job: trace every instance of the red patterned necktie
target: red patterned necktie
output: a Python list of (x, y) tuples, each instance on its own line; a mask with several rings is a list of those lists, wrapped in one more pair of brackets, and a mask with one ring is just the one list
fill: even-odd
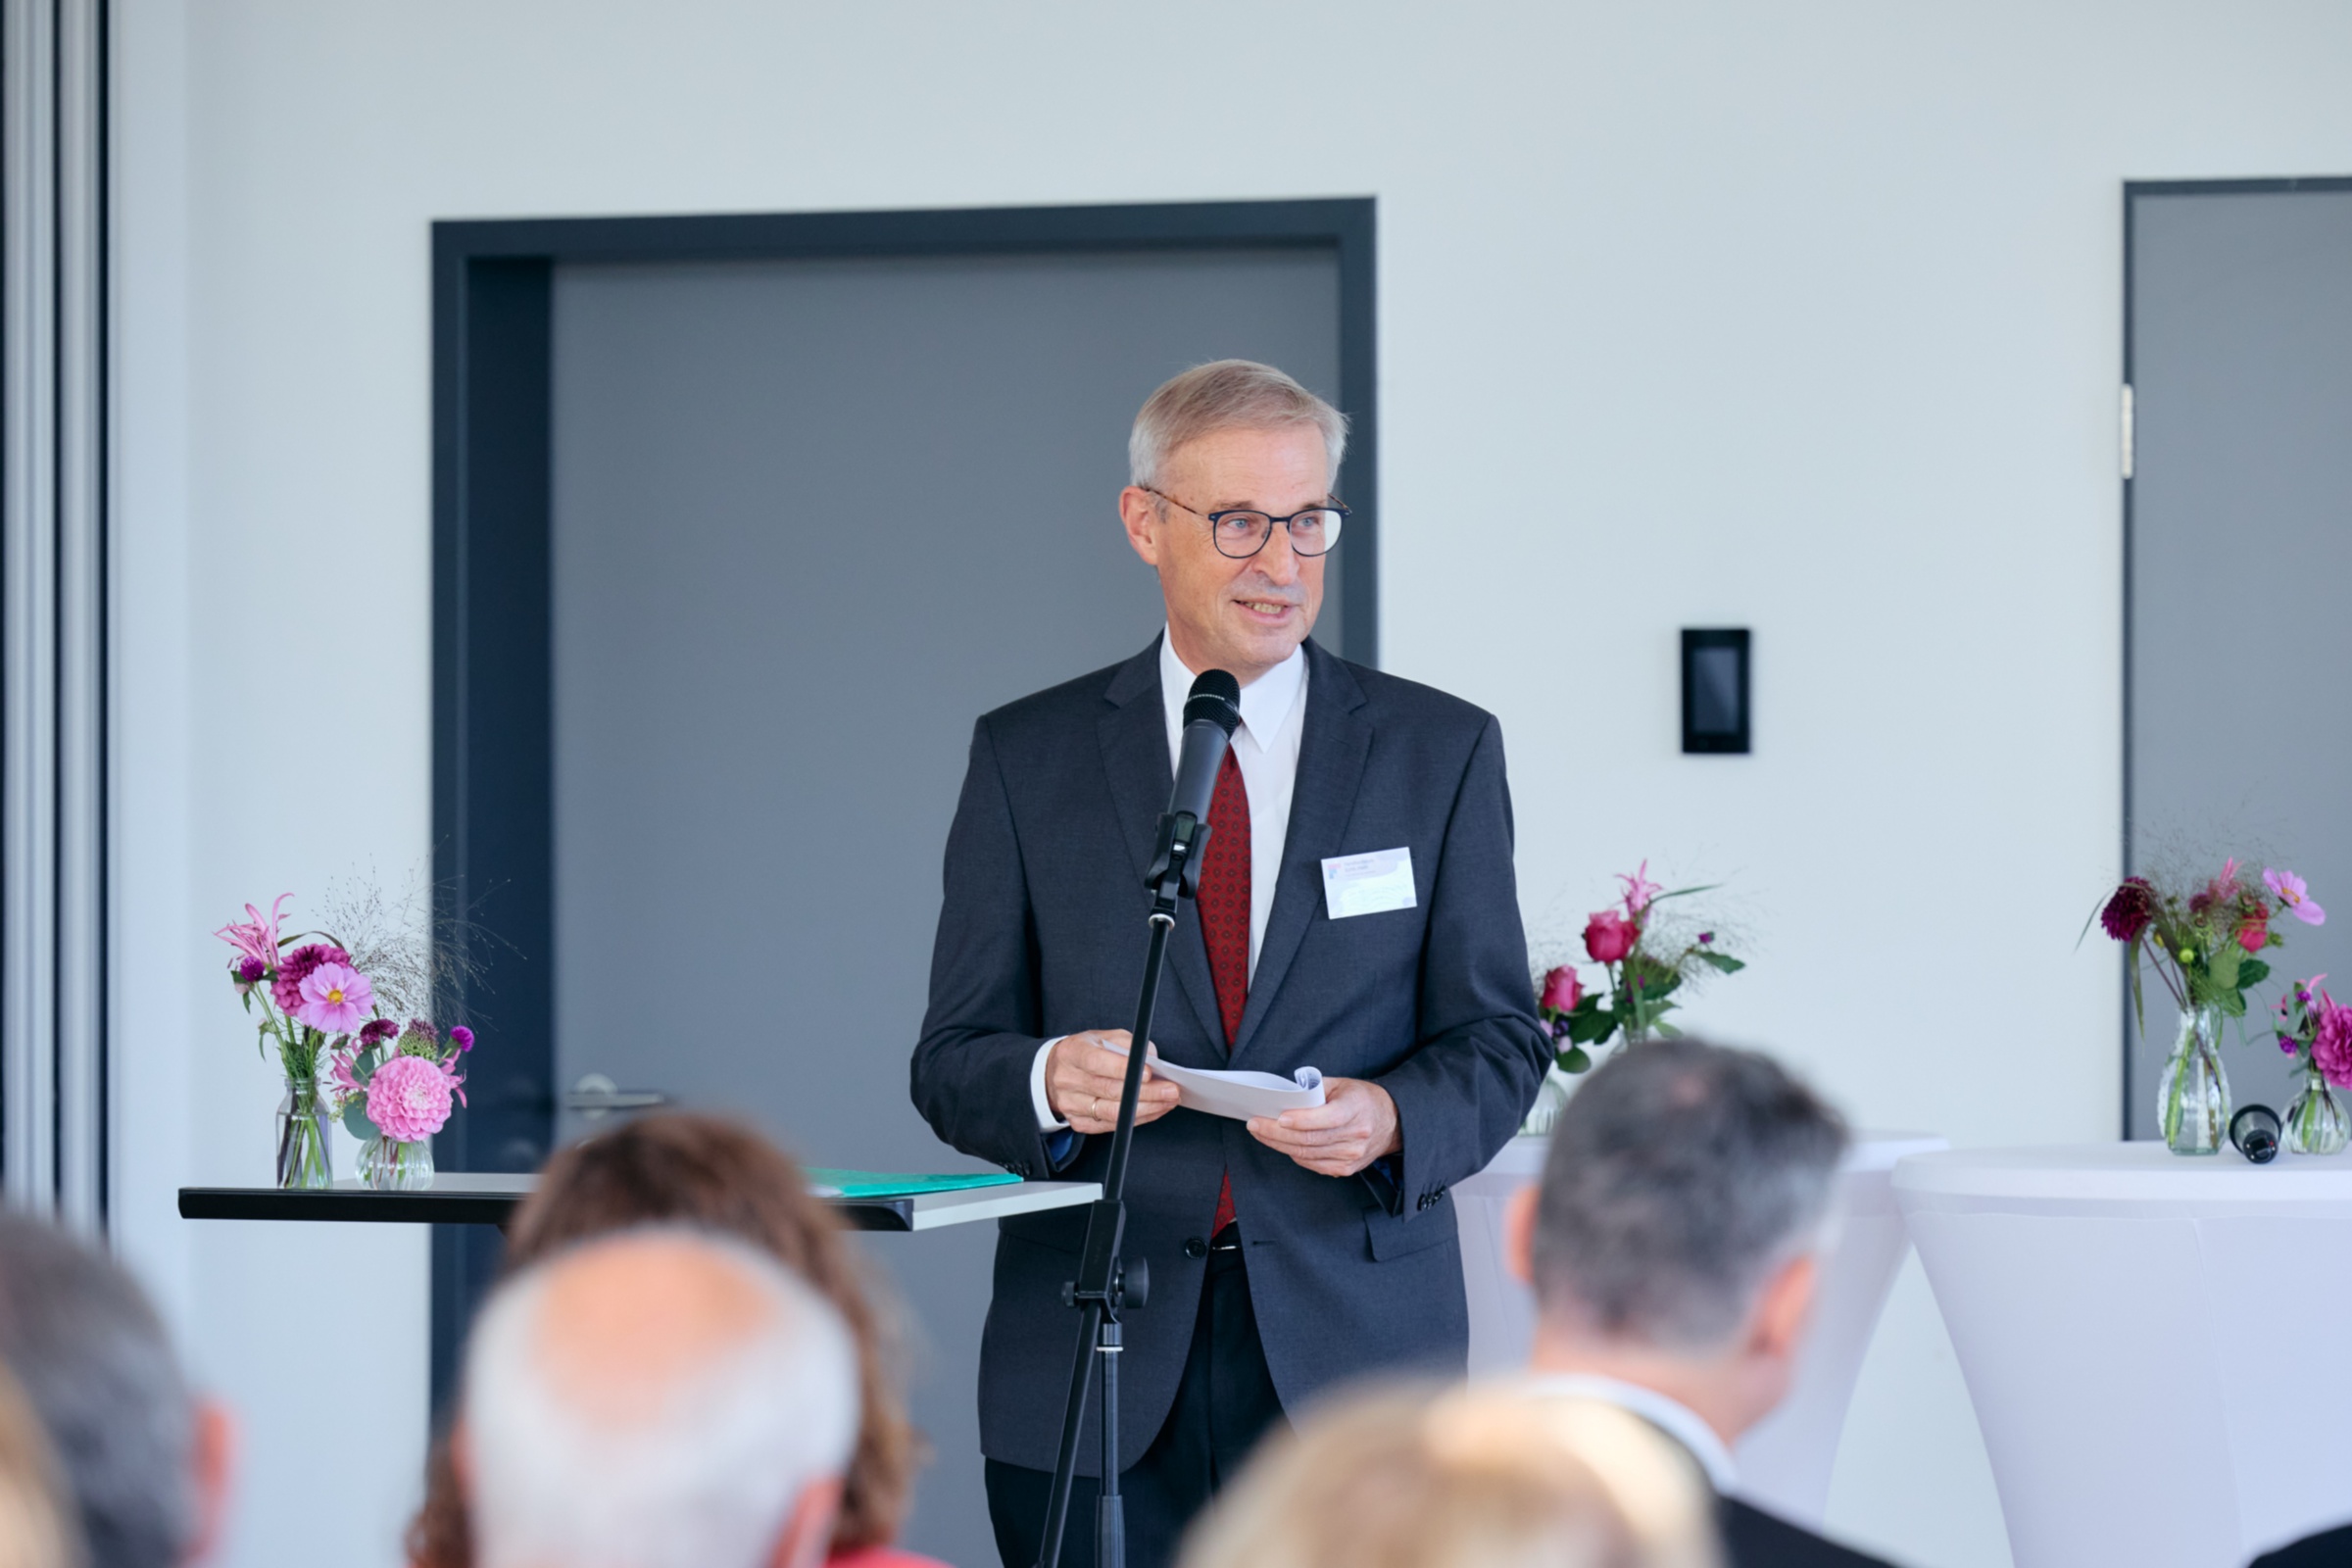
[[(1229, 1052), (1238, 1033), (1247, 1003), (1251, 913), (1251, 837), (1247, 788), (1232, 751), (1227, 751), (1218, 775), (1208, 812), (1209, 840), (1199, 878), (1198, 907), (1222, 1027)], [(1229, 1172), (1222, 1183), (1210, 1235), (1214, 1236), (1235, 1220)]]

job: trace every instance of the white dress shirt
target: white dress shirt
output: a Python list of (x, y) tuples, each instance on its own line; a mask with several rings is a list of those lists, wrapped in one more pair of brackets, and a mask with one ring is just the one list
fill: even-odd
[[(1238, 765), (1250, 804), (1251, 903), (1248, 964), (1253, 977), (1281, 869), (1303, 732), (1307, 664), (1302, 648), (1241, 690), (1241, 723), (1232, 737), (1231, 752)], [(1172, 773), (1181, 754), (1183, 709), (1196, 674), (1177, 656), (1165, 632), (1160, 640), (1159, 672)], [(1030, 1086), (1040, 1131), (1052, 1133), (1068, 1125), (1052, 1111), (1046, 1089), (1047, 1059), (1061, 1036), (1044, 1042), (1034, 1059)]]
[(1652, 1424), (1687, 1449), (1704, 1472), (1715, 1494), (1731, 1496), (1738, 1485), (1737, 1467), (1730, 1448), (1706, 1421), (1680, 1401), (1647, 1387), (1605, 1376), (1583, 1374), (1535, 1374), (1524, 1380), (1524, 1391), (1541, 1397), (1585, 1398), (1615, 1405)]

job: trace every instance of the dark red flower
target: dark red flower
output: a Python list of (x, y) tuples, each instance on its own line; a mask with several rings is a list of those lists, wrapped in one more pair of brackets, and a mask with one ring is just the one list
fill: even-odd
[(391, 1020), (378, 1018), (367, 1023), (360, 1032), (360, 1040), (363, 1047), (370, 1047), (381, 1044), (394, 1038), (397, 1032), (397, 1026)]
[(2103, 930), (2114, 940), (2125, 943), (2134, 942), (2145, 932), (2154, 919), (2155, 902), (2152, 887), (2145, 878), (2135, 876), (2125, 879), (2102, 909), (2100, 919)]

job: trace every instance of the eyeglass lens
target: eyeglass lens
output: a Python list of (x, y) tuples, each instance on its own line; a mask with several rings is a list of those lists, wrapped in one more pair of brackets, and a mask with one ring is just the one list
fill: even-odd
[[(1214, 541), (1218, 551), (1231, 557), (1246, 558), (1256, 554), (1270, 539), (1273, 520), (1269, 514), (1256, 512), (1227, 512), (1219, 514), (1214, 522)], [(1326, 552), (1338, 541), (1345, 515), (1335, 510), (1315, 510), (1298, 513), (1288, 520), (1291, 549), (1300, 556), (1317, 556)]]

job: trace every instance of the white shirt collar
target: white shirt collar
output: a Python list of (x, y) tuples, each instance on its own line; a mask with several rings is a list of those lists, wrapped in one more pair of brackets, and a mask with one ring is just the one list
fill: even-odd
[(1535, 1374), (1525, 1384), (1528, 1392), (1540, 1396), (1588, 1398), (1613, 1404), (1651, 1423), (1686, 1448), (1704, 1471), (1715, 1493), (1728, 1495), (1736, 1490), (1738, 1479), (1737, 1465), (1730, 1449), (1713, 1428), (1688, 1406), (1654, 1390), (1610, 1377), (1586, 1374)]
[[(1242, 689), (1240, 706), (1243, 724), (1261, 748), (1270, 747), (1286, 722), (1305, 681), (1306, 665), (1302, 644), (1287, 659)], [(1172, 733), (1180, 731), (1182, 708), (1198, 672), (1189, 669), (1173, 651), (1172, 639), (1163, 628), (1159, 659), (1162, 694)]]

